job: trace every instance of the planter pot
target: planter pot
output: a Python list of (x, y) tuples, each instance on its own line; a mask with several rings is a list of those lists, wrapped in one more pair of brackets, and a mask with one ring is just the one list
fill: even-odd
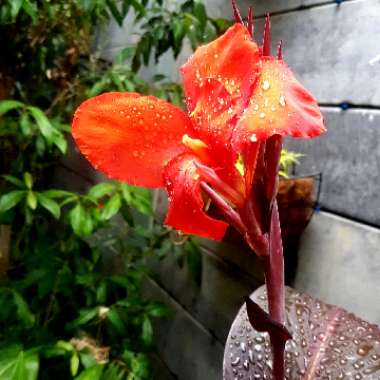
[[(338, 307), (326, 304), (305, 294), (300, 293), (290, 288), (286, 288), (286, 325), (293, 338), (287, 342), (285, 354), (285, 378), (291, 380), (315, 379), (380, 380), (380, 331), (378, 326), (373, 325)], [(271, 347), (268, 334), (256, 332), (249, 323), (245, 305), (243, 305), (232, 325), (225, 348), (223, 368), (223, 380), (237, 380), (272, 379), (271, 371), (272, 361)], [(252, 294), (251, 299), (267, 310), (265, 287), (261, 287)]]
[(321, 180), (321, 174), (285, 179), (280, 179), (278, 193), (277, 197), (281, 227), (281, 232), (283, 241), (285, 268), (285, 276), (287, 284), (291, 284), (294, 278), (298, 263), (298, 249), (300, 238), (302, 234), (309, 222), (313, 214), (319, 197)]

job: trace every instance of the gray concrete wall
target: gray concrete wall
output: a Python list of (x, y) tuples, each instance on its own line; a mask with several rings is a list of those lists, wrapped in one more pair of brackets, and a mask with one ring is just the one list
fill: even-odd
[[(272, 22), (274, 42), (283, 38), (285, 58), (300, 79), (321, 102), (329, 133), (320, 139), (309, 141), (287, 141), (287, 146), (306, 155), (295, 173), (304, 174), (320, 171), (324, 174), (320, 202), (321, 212), (316, 213), (303, 236), (299, 252), (300, 261), (294, 285), (297, 289), (343, 307), (374, 323), (380, 323), (380, 176), (380, 65), (374, 58), (380, 54), (380, 0), (347, 0), (342, 2), (309, 0), (263, 0), (259, 1), (239, 1), (242, 10), (253, 4), (257, 15), (256, 35), (261, 36), (264, 14), (269, 11), (273, 13)], [(152, 263), (154, 279), (147, 282), (145, 292), (171, 306), (176, 312), (174, 318), (160, 321), (157, 337), (158, 351), (170, 373), (170, 377), (184, 380), (221, 379), (223, 347), (232, 320), (242, 302), (242, 297), (256, 288), (263, 280), (260, 265), (254, 256), (233, 247), (201, 240), (203, 248), (203, 272), (200, 286), (195, 283), (186, 267), (180, 269), (172, 257)], [(147, 78), (155, 72), (163, 73), (173, 80), (179, 80), (178, 68), (190, 54), (186, 46), (176, 63), (169, 53), (162, 57), (159, 64), (142, 72)], [(112, 42), (111, 47), (102, 51), (104, 56), (109, 57), (126, 45), (128, 39), (139, 37), (131, 34), (130, 23), (127, 19), (123, 31), (111, 26), (108, 32)], [(215, 17), (228, 17), (230, 13), (229, 0), (207, 0), (207, 9)], [(341, 104), (349, 102), (353, 107), (343, 111)]]

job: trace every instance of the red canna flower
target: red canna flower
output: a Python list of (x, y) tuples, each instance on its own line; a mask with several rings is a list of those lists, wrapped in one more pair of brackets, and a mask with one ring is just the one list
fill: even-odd
[(237, 23), (228, 29), (225, 34), (209, 44), (200, 47), (181, 69), (184, 85), (188, 113), (160, 99), (135, 93), (107, 93), (85, 101), (76, 111), (73, 122), (72, 133), (81, 151), (94, 166), (111, 177), (135, 185), (153, 188), (167, 188), (170, 202), (166, 223), (186, 233), (217, 239), (221, 239), (227, 227), (225, 222), (212, 218), (205, 213), (200, 184), (202, 179), (210, 180), (215, 189), (229, 202), (238, 207), (243, 204), (251, 189), (259, 142), (275, 135), (287, 135), (295, 137), (315, 137), (324, 131), (322, 117), (316, 101), (295, 78), (282, 59), (269, 56), (253, 41), (248, 30), (244, 25)]

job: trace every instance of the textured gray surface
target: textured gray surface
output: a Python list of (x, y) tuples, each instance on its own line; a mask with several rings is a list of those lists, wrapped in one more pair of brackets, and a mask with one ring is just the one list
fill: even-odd
[[(204, 251), (202, 258), (202, 276), (200, 285), (196, 284), (194, 276), (188, 269), (186, 265), (180, 268), (174, 256), (169, 255), (163, 260), (152, 265), (151, 267), (157, 275), (157, 282), (165, 289), (191, 314), (208, 330), (222, 342), (226, 339), (230, 326), (231, 321), (240, 307), (242, 302), (243, 296), (249, 294), (260, 285), (263, 281), (259, 282), (242, 271), (237, 267), (232, 267), (231, 264), (223, 260), (216, 254)], [(237, 256), (243, 256), (230, 246), (230, 252), (238, 253)]]
[[(339, 5), (329, 2), (324, 5), (272, 16), (273, 45), (282, 38), (284, 42), (284, 58), (302, 82), (318, 99), (322, 103), (329, 104), (333, 103), (337, 104), (346, 101), (356, 104), (367, 105), (380, 105), (380, 93), (377, 86), (380, 81), (380, 63), (370, 64), (369, 62), (380, 53), (380, 41), (374, 37), (380, 35), (380, 0), (355, 0), (343, 2)], [(186, 45), (175, 63), (170, 51), (161, 57), (158, 64), (142, 70), (142, 75), (147, 79), (157, 72), (168, 76), (171, 80), (180, 80), (178, 70), (192, 52)], [(138, 38), (138, 32), (131, 35), (131, 23), (128, 19), (121, 30), (114, 25), (105, 33), (105, 41), (112, 37), (112, 47), (102, 52), (105, 57), (112, 57), (121, 47), (125, 47), (129, 41)], [(258, 19), (255, 24), (257, 41), (261, 41), (263, 25), (263, 19)], [(258, 9), (270, 6), (266, 2), (262, 1), (256, 3)], [(213, 4), (213, 9), (219, 10), (225, 9)], [(226, 1), (225, 8), (230, 7)], [(275, 0), (269, 4), (276, 4)], [(301, 2), (294, 0), (294, 4)]]
[(335, 304), (344, 308), (373, 323), (380, 324), (380, 230), (344, 219), (322, 211), (314, 216), (303, 236), (299, 252), (299, 265), (295, 285), (296, 289), (310, 294), (326, 302)]
[[(302, 7), (317, 6), (323, 5), (327, 3), (334, 3), (334, 1), (312, 0), (260, 0), (262, 1), (254, 0), (236, 0), (244, 17), (249, 6), (252, 6), (254, 11), (255, 15), (260, 16), (264, 15), (269, 12), (281, 12), (293, 10), (293, 11)], [(206, 0), (205, 2), (208, 12), (215, 17), (230, 18), (231, 12), (230, 0)]]
[[(284, 58), (303, 83), (321, 103), (339, 103), (347, 101), (357, 104), (380, 105), (380, 92), (377, 87), (380, 80), (380, 64), (372, 65), (368, 62), (380, 53), (380, 46), (379, 39), (375, 37), (380, 34), (380, 0), (356, 0), (342, 3), (339, 7), (334, 4), (273, 16), (272, 21), (272, 26), (274, 41), (284, 39)], [(262, 22), (258, 22), (258, 35), (261, 36)]]
[(174, 311), (173, 317), (160, 319), (156, 322), (155, 335), (159, 354), (172, 374), (176, 376), (181, 380), (189, 380), (222, 379), (223, 344), (218, 341), (194, 318), (176, 302), (152, 280), (148, 280), (145, 284), (144, 294), (149, 297), (163, 303)]
[(323, 207), (354, 218), (373, 224), (380, 225), (380, 199), (378, 191), (380, 187), (380, 151), (379, 147), (380, 137), (380, 111), (357, 109), (342, 111), (337, 108), (323, 108), (328, 131), (324, 136), (311, 140), (299, 140), (289, 139), (286, 144), (289, 149), (306, 154), (300, 159), (301, 164), (296, 167), (296, 174), (305, 174), (317, 172), (322, 172), (323, 178), (320, 202)]

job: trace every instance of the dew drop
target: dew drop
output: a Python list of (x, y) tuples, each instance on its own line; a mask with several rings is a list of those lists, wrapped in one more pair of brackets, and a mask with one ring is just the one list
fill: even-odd
[(252, 142), (256, 142), (258, 140), (256, 134), (252, 134), (250, 137), (250, 141)]
[(279, 104), (283, 107), (285, 107), (286, 103), (285, 96), (283, 95), (281, 95), (279, 99)]
[(269, 90), (270, 86), (270, 84), (268, 80), (264, 80), (262, 85), (262, 89), (265, 91)]
[(248, 351), (249, 361), (253, 364), (254, 362), (254, 358), (253, 351), (251, 350)]

